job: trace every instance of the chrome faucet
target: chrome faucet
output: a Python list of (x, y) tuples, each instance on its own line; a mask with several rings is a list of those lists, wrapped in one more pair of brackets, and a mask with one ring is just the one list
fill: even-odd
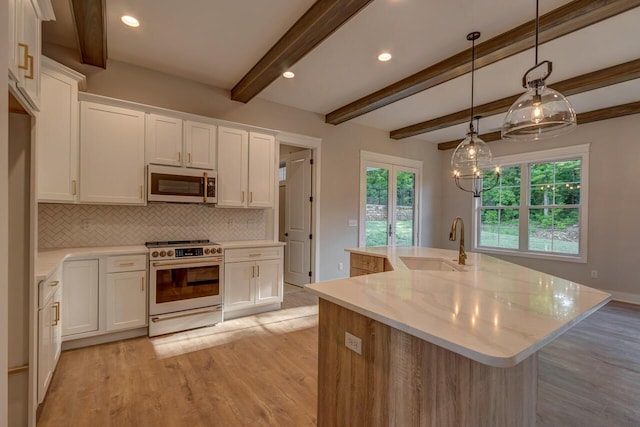
[(465, 265), (465, 263), (467, 256), (464, 249), (464, 223), (460, 217), (457, 215), (453, 222), (449, 238), (450, 241), (456, 241), (456, 226), (459, 221), (461, 225), (460, 240), (459, 252), (458, 263), (460, 265)]

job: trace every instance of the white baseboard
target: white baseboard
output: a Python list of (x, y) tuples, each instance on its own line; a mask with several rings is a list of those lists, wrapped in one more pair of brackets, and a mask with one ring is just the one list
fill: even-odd
[(63, 351), (89, 346), (127, 339), (143, 336), (147, 336), (148, 332), (147, 327), (134, 329), (111, 333), (71, 340), (67, 336), (67, 341), (63, 341), (62, 346)]
[(604, 292), (611, 293), (613, 301), (618, 301), (623, 302), (640, 305), (640, 294), (622, 292), (618, 291), (608, 290), (601, 290)]

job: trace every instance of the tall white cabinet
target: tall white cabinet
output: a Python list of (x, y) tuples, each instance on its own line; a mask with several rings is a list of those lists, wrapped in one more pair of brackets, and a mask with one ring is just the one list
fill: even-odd
[(275, 188), (275, 139), (273, 135), (250, 132), (239, 129), (224, 127), (218, 127), (218, 178), (219, 182), (218, 195), (218, 207), (267, 208), (273, 208)]
[(73, 203), (77, 202), (79, 185), (78, 171), (79, 165), (79, 130), (78, 87), (84, 80), (84, 76), (45, 57), (42, 57), (41, 89), (41, 101), (40, 112), (37, 122), (38, 129), (37, 136), (37, 188), (38, 202), (54, 202)]
[(145, 113), (140, 111), (84, 101), (81, 104), (80, 148), (80, 202), (89, 203), (145, 205), (145, 160)]

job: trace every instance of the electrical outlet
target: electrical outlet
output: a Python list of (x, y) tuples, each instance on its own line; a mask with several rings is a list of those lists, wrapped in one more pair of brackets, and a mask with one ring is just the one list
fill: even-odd
[(94, 220), (92, 219), (86, 219), (82, 220), (82, 230), (86, 231), (91, 229), (94, 224)]
[(598, 270), (592, 270), (591, 273), (591, 278), (598, 278)]
[(339, 264), (338, 262), (338, 270), (341, 271), (344, 269), (344, 265), (341, 261)]
[(357, 227), (358, 225), (358, 221), (355, 219), (349, 219), (348, 224), (349, 227)]
[(362, 353), (362, 340), (346, 331), (345, 332), (345, 346), (351, 350), (361, 355)]

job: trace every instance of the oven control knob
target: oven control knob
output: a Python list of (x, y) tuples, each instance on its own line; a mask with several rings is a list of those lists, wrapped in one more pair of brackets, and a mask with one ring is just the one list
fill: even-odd
[(222, 253), (222, 248), (218, 247), (217, 249), (217, 253), (220, 254)]
[(205, 248), (204, 251), (205, 254), (208, 254), (212, 251), (208, 248)]
[(158, 257), (159, 254), (158, 251), (153, 251), (152, 253), (152, 257)]
[(169, 250), (167, 253), (168, 256), (172, 256), (174, 255), (174, 251), (173, 250)]
[(166, 256), (166, 252), (163, 250), (161, 251), (160, 252), (160, 256), (162, 257)]

